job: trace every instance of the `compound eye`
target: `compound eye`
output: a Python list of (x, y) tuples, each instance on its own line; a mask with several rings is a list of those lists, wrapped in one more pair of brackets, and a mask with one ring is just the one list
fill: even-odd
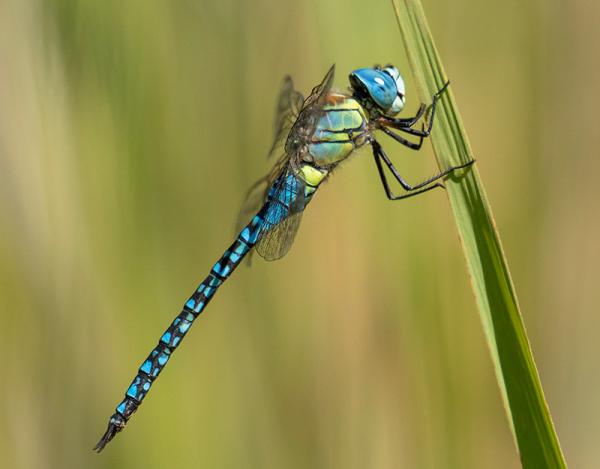
[(400, 76), (398, 69), (395, 67), (390, 65), (385, 67), (384, 70), (387, 74), (388, 73), (396, 82)]
[(398, 71), (393, 67), (386, 67), (382, 69), (368, 68), (357, 69), (351, 73), (350, 80), (353, 88), (364, 95), (362, 99), (369, 100), (379, 108), (383, 114), (392, 115), (400, 111), (403, 107), (404, 95), (403, 82), (401, 82), (402, 89), (399, 95), (398, 82), (401, 78)]
[(388, 113), (390, 115), (394, 115), (399, 113), (403, 109), (405, 104), (405, 100), (403, 95), (397, 95)]
[(405, 86), (404, 81), (400, 75), (399, 75), (397, 79), (395, 80), (398, 94), (400, 96), (404, 99), (405, 93)]

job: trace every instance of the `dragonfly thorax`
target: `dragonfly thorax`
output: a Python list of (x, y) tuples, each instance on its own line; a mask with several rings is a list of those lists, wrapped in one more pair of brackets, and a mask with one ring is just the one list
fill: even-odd
[(349, 156), (352, 151), (366, 143), (368, 132), (368, 121), (365, 111), (359, 102), (352, 97), (337, 93), (330, 93), (327, 97), (326, 102), (319, 117), (314, 131), (309, 142), (305, 159), (320, 167), (329, 167), (340, 162)]

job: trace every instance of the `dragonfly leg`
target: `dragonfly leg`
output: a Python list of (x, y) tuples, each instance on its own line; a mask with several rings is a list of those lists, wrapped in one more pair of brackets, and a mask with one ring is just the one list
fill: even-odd
[[(424, 137), (420, 135), (419, 143), (414, 143), (409, 141), (389, 129), (385, 127), (381, 127), (381, 130), (388, 135), (401, 144), (411, 149), (416, 150), (420, 149), (422, 145)], [(409, 129), (412, 130), (414, 129)]]
[[(430, 135), (433, 124), (436, 108), (440, 98), (446, 90), (450, 83), (448, 80), (441, 89), (433, 95), (431, 105), (426, 106), (422, 103), (415, 117), (409, 118), (393, 118), (383, 117), (379, 119), (381, 124), (401, 131), (413, 135), (427, 137)], [(411, 129), (427, 112), (430, 112), (427, 129)]]
[[(421, 129), (414, 129), (409, 127), (398, 129), (396, 129), (407, 134), (416, 136), (421, 137), (428, 137), (430, 132), (430, 130), (428, 134), (425, 129), (423, 125), (422, 125)], [(387, 133), (389, 133), (383, 130), (387, 128), (383, 127), (380, 129)]]
[(422, 103), (417, 111), (416, 116), (409, 118), (386, 118), (386, 121), (388, 121), (399, 127), (406, 128), (412, 127), (415, 124), (423, 117), (427, 110), (427, 106)]
[[(398, 200), (422, 193), (433, 189), (437, 187), (444, 187), (441, 182), (437, 182), (455, 170), (467, 167), (474, 163), (474, 159), (466, 164), (451, 167), (428, 179), (417, 184), (412, 185), (402, 178), (395, 167), (378, 142), (374, 140), (371, 143), (374, 157), (381, 180), (387, 196), (391, 200)], [(391, 190), (382, 164), (382, 160), (386, 165), (396, 179), (407, 193), (402, 195), (395, 195)]]

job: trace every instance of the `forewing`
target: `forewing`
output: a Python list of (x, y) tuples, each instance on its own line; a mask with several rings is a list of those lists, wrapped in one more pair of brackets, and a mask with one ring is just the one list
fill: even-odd
[(303, 211), (289, 216), (266, 232), (256, 245), (256, 250), (262, 258), (268, 261), (278, 260), (284, 256), (289, 252), (299, 228)]
[(294, 89), (292, 78), (289, 76), (285, 76), (278, 100), (274, 123), (274, 139), (268, 155), (269, 159), (284, 142), (300, 111), (304, 102), (304, 99), (301, 93)]
[(293, 175), (292, 167), (288, 167), (276, 181), (269, 193), (269, 207), (264, 216), (264, 222), (259, 235), (259, 240), (256, 246), (256, 251), (265, 259), (271, 261), (283, 257), (290, 249), (300, 224), (302, 214), (306, 204), (305, 195), (305, 183)]
[(292, 164), (297, 164), (301, 161), (303, 152), (305, 152), (319, 120), (323, 114), (323, 107), (326, 103), (326, 99), (332, 85), (335, 71), (335, 65), (332, 65), (320, 84), (313, 88), (310, 94), (304, 101), (303, 106), (290, 131), (285, 146), (286, 152), (291, 155), (290, 160)]
[[(270, 206), (266, 213), (265, 222), (260, 232), (256, 250), (265, 260), (275, 260), (281, 258), (289, 251), (299, 227), (305, 204), (304, 193), (304, 182), (294, 177), (298, 187), (290, 188), (286, 181), (302, 157), (300, 147), (286, 144), (286, 151), (279, 159), (270, 174), (256, 182), (248, 192), (238, 218), (237, 228), (241, 229), (251, 216), (255, 214), (267, 200), (271, 189)], [(319, 85), (313, 88), (309, 96), (304, 101), (301, 94), (294, 89), (292, 79), (286, 76), (279, 98), (275, 121), (275, 140), (268, 155), (272, 155), (290, 132), (297, 131), (307, 135), (311, 133), (333, 83), (335, 68), (335, 63), (330, 68)], [(281, 202), (294, 195), (294, 202), (286, 209)]]
[(321, 107), (325, 103), (325, 99), (330, 90), (332, 86), (335, 73), (335, 64), (333, 64), (328, 71), (320, 84), (313, 88), (310, 94), (306, 99), (303, 106), (303, 110), (311, 107), (316, 106)]
[(245, 195), (238, 216), (235, 229), (236, 234), (243, 228), (265, 203), (267, 199), (269, 189), (286, 169), (290, 158), (287, 154), (283, 154), (277, 161), (269, 173), (269, 174), (255, 182), (249, 189)]
[(243, 228), (258, 211), (261, 208), (265, 201), (268, 188), (268, 175), (258, 180), (258, 181), (249, 188), (243, 199), (244, 200), (238, 214), (235, 227), (235, 234), (239, 233)]

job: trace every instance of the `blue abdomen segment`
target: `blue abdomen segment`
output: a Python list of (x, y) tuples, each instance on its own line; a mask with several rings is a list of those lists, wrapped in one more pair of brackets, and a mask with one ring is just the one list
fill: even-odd
[(270, 202), (270, 208), (265, 212), (264, 217), (267, 228), (277, 225), (293, 213), (302, 211), (305, 205), (304, 190), (304, 186), (293, 172), (286, 172), (278, 178), (270, 189), (268, 194), (268, 198)]
[(248, 252), (257, 242), (262, 228), (265, 222), (264, 217), (271, 203), (267, 203), (245, 228), (240, 233), (235, 241), (215, 264), (206, 278), (198, 287), (186, 302), (181, 312), (162, 335), (157, 345), (139, 367), (137, 374), (126, 391), (124, 399), (119, 403), (109, 421), (108, 429), (94, 449), (100, 451), (117, 433), (123, 429), (131, 416), (137, 409), (149, 391), (154, 382), (199, 315), (210, 301), (221, 284), (228, 278)]

